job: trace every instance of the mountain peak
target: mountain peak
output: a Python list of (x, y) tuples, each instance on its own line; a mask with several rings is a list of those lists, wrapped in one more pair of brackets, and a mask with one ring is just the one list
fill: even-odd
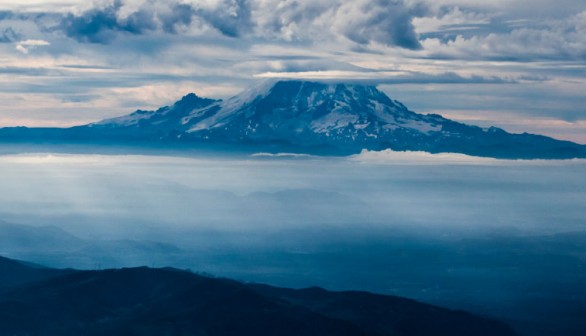
[(181, 109), (186, 109), (190, 108), (193, 109), (203, 107), (215, 102), (217, 102), (217, 100), (206, 98), (202, 98), (198, 96), (194, 93), (189, 93), (183, 97), (173, 105), (174, 108)]
[(277, 140), (284, 139), (297, 145), (312, 146), (335, 141), (350, 145), (354, 142), (361, 146), (376, 139), (394, 129), (409, 128), (425, 134), (439, 129), (437, 123), (441, 118), (424, 116), (413, 113), (400, 103), (393, 100), (373, 86), (368, 85), (290, 80), (273, 82), (265, 82), (219, 104), (217, 113), (208, 118), (189, 123), (188, 133), (195, 136), (230, 138), (234, 141), (257, 141), (261, 139)]
[(155, 111), (138, 110), (129, 115), (125, 116), (108, 119), (89, 125), (93, 127), (128, 127), (148, 129), (154, 127), (171, 130), (177, 127), (185, 116), (196, 110), (204, 108), (220, 101), (214, 99), (198, 97), (195, 93), (189, 93), (171, 106), (162, 107)]

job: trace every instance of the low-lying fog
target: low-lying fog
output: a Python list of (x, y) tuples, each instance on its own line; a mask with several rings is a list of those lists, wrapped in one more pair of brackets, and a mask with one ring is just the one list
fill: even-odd
[(317, 285), (333, 289), (360, 289), (405, 296), (450, 307), (460, 308), (507, 319), (527, 334), (569, 334), (586, 329), (586, 322), (581, 322), (586, 307), (586, 161), (502, 161), (453, 155), (435, 155), (416, 153), (370, 152), (348, 158), (325, 158), (258, 155), (249, 157), (193, 157), (30, 154), (0, 156), (0, 255), (27, 260), (55, 267), (98, 268), (144, 265), (180, 267), (239, 279), (297, 287)]

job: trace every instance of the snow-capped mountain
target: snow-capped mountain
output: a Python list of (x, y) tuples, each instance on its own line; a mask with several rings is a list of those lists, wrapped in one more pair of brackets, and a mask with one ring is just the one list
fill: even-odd
[(106, 120), (93, 124), (94, 127), (123, 127), (161, 130), (165, 129), (188, 134), (192, 137), (211, 138), (242, 141), (254, 141), (281, 140), (301, 145), (316, 145), (328, 143), (345, 143), (350, 144), (375, 142), (394, 133), (403, 132), (426, 135), (442, 130), (441, 123), (447, 120), (437, 115), (424, 115), (413, 113), (398, 101), (394, 101), (372, 86), (316, 83), (312, 82), (282, 81), (271, 85), (264, 84), (250, 89), (225, 101), (220, 101), (200, 98), (193, 94), (189, 94), (171, 107), (165, 107), (155, 111), (138, 111), (130, 115)]
[(0, 142), (7, 143), (80, 144), (106, 144), (110, 146), (155, 147), (159, 149), (192, 149), (255, 152), (287, 152), (344, 155), (358, 153), (363, 149), (376, 150), (388, 149), (425, 151), (433, 153), (450, 152), (497, 158), (540, 158), (549, 159), (586, 158), (586, 146), (532, 134), (511, 134), (497, 127), (483, 128), (463, 124), (434, 114), (426, 115), (413, 112), (399, 102), (390, 98), (373, 86), (354, 84), (338, 84), (300, 81), (263, 82), (227, 100), (202, 98), (190, 93), (174, 104), (154, 111), (139, 110), (129, 115), (71, 128), (0, 128)]
[(355, 153), (363, 149), (379, 150), (389, 148), (396, 150), (420, 150), (432, 152), (455, 152), (481, 156), (516, 158), (561, 158), (586, 156), (585, 146), (530, 134), (510, 134), (501, 129), (493, 127), (485, 129), (456, 122), (435, 114), (427, 115), (412, 112), (401, 103), (390, 98), (373, 86), (353, 84), (337, 84), (297, 81), (280, 81), (263, 83), (225, 101), (201, 98), (191, 93), (172, 106), (162, 108), (156, 111), (138, 111), (130, 115), (103, 121), (86, 126), (94, 131), (107, 129), (155, 137), (161, 140), (201, 143), (230, 143), (234, 145), (261, 146), (306, 152)]

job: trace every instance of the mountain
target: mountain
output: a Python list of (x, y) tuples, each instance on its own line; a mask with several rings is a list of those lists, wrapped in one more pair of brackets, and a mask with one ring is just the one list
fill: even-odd
[[(184, 251), (172, 244), (148, 240), (123, 240), (81, 239), (60, 228), (53, 226), (31, 226), (8, 223), (0, 220), (0, 254), (19, 259), (32, 260), (36, 262), (56, 265), (60, 267), (75, 267), (90, 268), (105, 264), (112, 266), (131, 265), (158, 264), (176, 257), (182, 256), (188, 258)], [(0, 287), (4, 286), (3, 281), (2, 267), (0, 262)]]
[(479, 317), (463, 312), (453, 311), (397, 297), (377, 295), (361, 292), (332, 292), (317, 288), (297, 290), (237, 282), (232, 280), (207, 277), (171, 268), (157, 269), (142, 267), (99, 271), (76, 271), (31, 283), (23, 284), (3, 290), (0, 296), (0, 329), (3, 335), (238, 335), (415, 335), (446, 335), (511, 336), (517, 334), (503, 323)]
[(69, 273), (69, 270), (56, 270), (47, 268), (37, 265), (5, 258), (0, 256), (0, 291), (6, 288), (37, 282), (61, 275)]
[(81, 248), (84, 243), (82, 240), (57, 227), (51, 226), (37, 227), (8, 223), (0, 220), (0, 253), (4, 253), (8, 252), (12, 254), (33, 249), (47, 252), (56, 250), (65, 251), (69, 251)]
[(344, 155), (358, 153), (363, 149), (376, 150), (391, 149), (399, 151), (453, 152), (479, 156), (502, 158), (553, 159), (586, 158), (586, 146), (532, 134), (511, 134), (497, 127), (482, 128), (453, 121), (436, 114), (419, 114), (411, 111), (401, 103), (390, 98), (373, 86), (354, 84), (338, 84), (297, 81), (265, 82), (225, 101), (201, 98), (191, 93), (173, 105), (153, 111), (137, 111), (129, 115), (67, 129), (5, 129), (0, 131), (0, 139), (45, 139), (50, 138), (65, 142), (74, 142), (78, 141), (150, 144), (154, 143), (169, 146), (197, 147), (224, 146), (229, 150), (291, 152)]

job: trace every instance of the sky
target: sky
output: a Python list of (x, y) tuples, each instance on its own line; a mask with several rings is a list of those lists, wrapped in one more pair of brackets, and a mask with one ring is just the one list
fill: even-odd
[(438, 113), (453, 119), (481, 126), (495, 125), (512, 132), (533, 132), (586, 144), (586, 0), (364, 0), (346, 1), (324, 0), (305, 1), (287, 0), (107, 0), (100, 1), (52, 0), (0, 1), (0, 126), (72, 126), (130, 113), (137, 109), (152, 109), (171, 104), (189, 92), (212, 98), (226, 98), (259, 81), (269, 78), (291, 78), (317, 80), (359, 81), (374, 85), (418, 113)]

